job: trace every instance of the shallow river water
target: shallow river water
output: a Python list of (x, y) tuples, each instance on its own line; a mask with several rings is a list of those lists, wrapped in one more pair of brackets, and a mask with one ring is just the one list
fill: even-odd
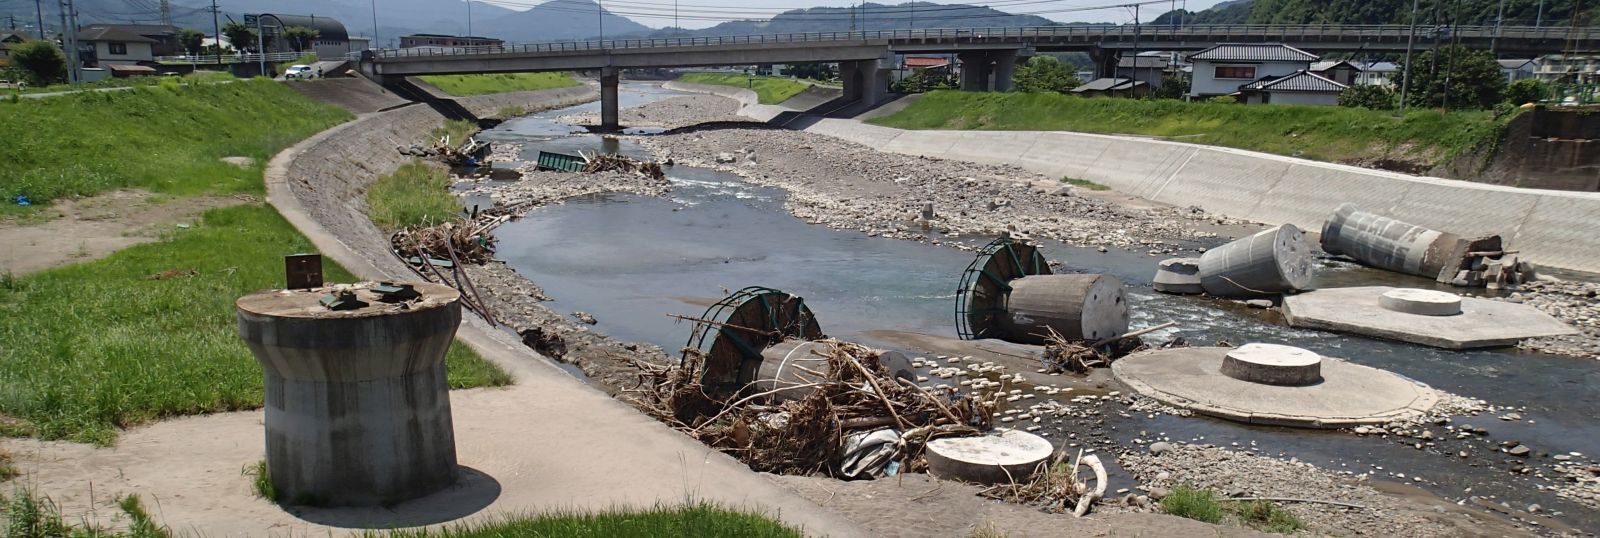
[[(587, 311), (600, 320), (595, 329), (621, 340), (650, 342), (672, 351), (682, 346), (691, 328), (667, 314), (696, 315), (731, 291), (758, 284), (804, 296), (829, 335), (882, 347), (903, 347), (903, 341), (882, 338), (886, 333), (954, 337), (954, 296), (960, 274), (974, 255), (955, 249), (810, 225), (784, 212), (784, 191), (750, 185), (732, 174), (681, 166), (666, 169), (674, 188), (668, 199), (629, 195), (594, 196), (538, 210), (497, 230), (500, 257), (543, 288), (557, 312)], [(1207, 418), (1106, 412), (1109, 436), (1124, 443), (1161, 438), (1205, 442), (1310, 462), (1331, 470), (1373, 474), (1373, 478), (1409, 482), (1453, 501), (1472, 494), (1502, 500), (1519, 509), (1533, 503), (1565, 513), (1560, 519), (1581, 529), (1600, 529), (1600, 514), (1534, 488), (1549, 482), (1510, 472), (1512, 465), (1526, 462), (1491, 452), (1499, 441), (1518, 440), (1539, 453), (1600, 455), (1600, 361), (1504, 350), (1455, 352), (1360, 337), (1286, 328), (1271, 312), (1250, 309), (1232, 301), (1156, 294), (1149, 286), (1158, 257), (1116, 249), (1106, 252), (1046, 243), (1045, 257), (1065, 263), (1065, 270), (1113, 274), (1127, 283), (1134, 328), (1177, 320), (1181, 327), (1146, 337), (1155, 342), (1179, 334), (1193, 344), (1263, 342), (1289, 344), (1400, 374), (1457, 394), (1519, 409), (1521, 421), (1506, 421), (1487, 414), (1454, 421), (1488, 429), (1491, 435), (1464, 445), (1443, 434), (1436, 448), (1422, 450), (1391, 440), (1333, 432), (1252, 426)], [(524, 144), (527, 161), (541, 148), (648, 154), (635, 144), (604, 139), (551, 119), (596, 107), (590, 104), (509, 121), (480, 138)], [(1377, 285), (1435, 286), (1426, 280), (1330, 262), (1320, 267), (1317, 286)], [(677, 94), (651, 85), (624, 84), (623, 107)], [(1463, 460), (1454, 454), (1464, 448), (1474, 455)], [(967, 238), (976, 245), (989, 238)]]

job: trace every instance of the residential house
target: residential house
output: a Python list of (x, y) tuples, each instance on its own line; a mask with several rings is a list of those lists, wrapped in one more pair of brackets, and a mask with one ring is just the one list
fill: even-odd
[(179, 27), (170, 25), (114, 24), (97, 23), (82, 26), (79, 32), (84, 32), (101, 29), (116, 29), (152, 40), (150, 47), (153, 56), (169, 56), (186, 54), (178, 40)]
[(1335, 61), (1321, 61), (1312, 63), (1309, 71), (1319, 76), (1347, 86), (1355, 85), (1362, 71), (1360, 67), (1347, 61), (1339, 60)]
[[(276, 14), (260, 14), (258, 18), (262, 31), (262, 38), (267, 52), (296, 52), (315, 53), (320, 58), (332, 59), (345, 57), (352, 51), (347, 30), (341, 22), (331, 17)], [(318, 36), (310, 42), (302, 44), (296, 43), (285, 35), (285, 30), (292, 27), (304, 27), (317, 30)]]
[(79, 43), (80, 58), (85, 67), (136, 66), (142, 63), (154, 63), (155, 56), (153, 48), (157, 41), (132, 32), (115, 25), (99, 25), (79, 31), (76, 38)]
[(1148, 96), (1151, 91), (1151, 86), (1144, 81), (1127, 78), (1106, 77), (1094, 80), (1070, 90), (1071, 94), (1087, 97), (1131, 97), (1140, 98)]
[(1319, 57), (1303, 50), (1277, 43), (1247, 43), (1243, 44), (1220, 44), (1190, 55), (1187, 59), (1194, 65), (1189, 96), (1197, 98), (1236, 94), (1244, 86), (1264, 79), (1281, 77), (1307, 70)]
[(1165, 74), (1174, 69), (1174, 60), (1163, 53), (1155, 53), (1153, 54), (1142, 54), (1136, 57), (1120, 58), (1113, 78), (1130, 78), (1143, 82), (1153, 89), (1160, 89)]
[(434, 47), (486, 47), (494, 49), (503, 48), (504, 40), (492, 38), (475, 36), (459, 36), (423, 33), (403, 36), (400, 39), (400, 48), (412, 48), (429, 46)]
[(1538, 63), (1535, 59), (1503, 59), (1497, 61), (1503, 74), (1504, 74), (1508, 83), (1535, 77), (1537, 71)]
[(9, 56), (11, 46), (25, 42), (28, 38), (20, 34), (14, 33), (0, 32), (0, 66), (9, 65)]
[(1360, 70), (1355, 81), (1354, 85), (1372, 85), (1393, 88), (1399, 85), (1403, 75), (1398, 65), (1392, 62), (1375, 61), (1358, 65)]
[(1263, 79), (1240, 87), (1238, 95), (1239, 102), (1247, 104), (1289, 104), (1312, 105), (1336, 105), (1339, 95), (1349, 86), (1304, 69), (1288, 75)]

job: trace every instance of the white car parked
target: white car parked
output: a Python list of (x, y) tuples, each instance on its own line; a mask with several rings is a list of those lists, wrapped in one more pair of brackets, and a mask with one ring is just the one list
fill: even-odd
[(285, 71), (284, 76), (285, 79), (309, 79), (314, 78), (314, 73), (309, 65), (293, 65)]

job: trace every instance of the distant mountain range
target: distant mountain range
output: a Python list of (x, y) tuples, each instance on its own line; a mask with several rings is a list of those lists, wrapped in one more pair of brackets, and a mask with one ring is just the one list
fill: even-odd
[[(1408, 24), (1411, 20), (1412, 0), (1236, 0), (1221, 3), (1200, 12), (1174, 11), (1163, 14), (1149, 24), (1162, 25), (1172, 24), (1175, 18), (1180, 24)], [(1426, 0), (1419, 3), (1417, 19), (1419, 25), (1494, 25), (1498, 21), (1507, 26), (1531, 26), (1536, 24), (1559, 27), (1572, 25), (1574, 2), (1541, 2), (1529, 0), (1456, 0), (1446, 1)], [(1593, 25), (1600, 21), (1600, 14), (1592, 7), (1584, 10), (1578, 22), (1582, 25)]]

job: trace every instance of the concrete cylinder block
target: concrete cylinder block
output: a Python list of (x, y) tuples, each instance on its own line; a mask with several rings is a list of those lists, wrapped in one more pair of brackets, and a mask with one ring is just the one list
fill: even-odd
[(1232, 378), (1262, 384), (1285, 386), (1303, 386), (1321, 382), (1321, 357), (1315, 353), (1301, 348), (1274, 344), (1251, 343), (1229, 350), (1224, 357), (1221, 367), (1221, 373)]
[(1310, 285), (1312, 267), (1310, 246), (1305, 242), (1303, 232), (1289, 223), (1266, 230), (1207, 251), (1200, 259), (1199, 274), (1203, 288), (1208, 294), (1224, 297), (1242, 297), (1268, 295), (1301, 290)]
[(241, 297), (236, 303), (239, 333), (265, 370), (265, 430), (268, 473), (276, 490), (290, 503), (332, 506), (364, 506), (390, 504), (427, 495), (456, 481), (457, 462), (444, 358), (461, 320), (460, 293), (446, 286), (422, 282), (413, 285), (421, 297), (390, 305), (370, 289), (355, 289), (356, 297), (369, 306), (347, 310), (331, 310), (318, 302), (328, 290), (268, 291)]
[(1401, 288), (1388, 291), (1379, 296), (1379, 304), (1382, 308), (1397, 312), (1429, 316), (1448, 316), (1461, 314), (1462, 297), (1451, 293), (1429, 290)]
[(1025, 483), (1054, 452), (1054, 448), (1048, 440), (1030, 433), (1007, 429), (999, 429), (986, 435), (967, 437), (944, 437), (927, 442), (925, 454), (930, 473), (941, 478), (954, 479), (982, 484)]
[(1153, 286), (1156, 291), (1175, 294), (1201, 294), (1205, 292), (1199, 273), (1200, 260), (1196, 258), (1170, 258), (1160, 262), (1153, 280)]
[(1122, 283), (1114, 276), (1093, 274), (1027, 275), (1009, 282), (1011, 288), (1000, 324), (1008, 334), (1007, 340), (1019, 343), (1042, 345), (1051, 328), (1068, 340), (1099, 340), (1128, 332), (1129, 312)]
[[(1430, 229), (1360, 210), (1357, 206), (1347, 203), (1341, 205), (1323, 225), (1321, 239), (1322, 249), (1331, 254), (1346, 255), (1368, 266), (1435, 279), (1445, 276), (1453, 277), (1456, 268), (1472, 242), (1453, 234)], [(1500, 250), (1498, 237), (1491, 236), (1485, 248), (1491, 250)]]

